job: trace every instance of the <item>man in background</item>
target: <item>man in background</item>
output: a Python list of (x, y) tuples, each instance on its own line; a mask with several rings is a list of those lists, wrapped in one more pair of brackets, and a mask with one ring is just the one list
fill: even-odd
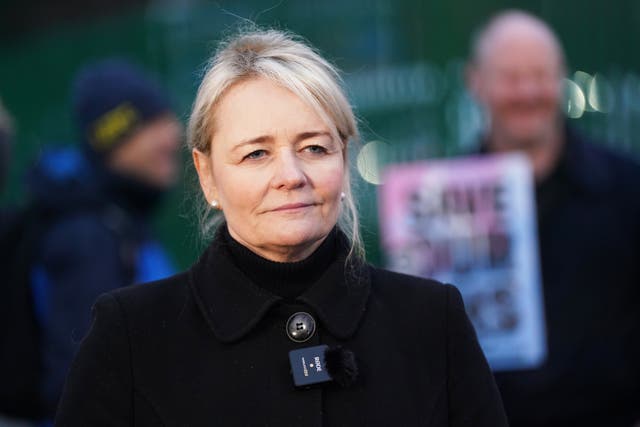
[(178, 176), (178, 156), (182, 130), (163, 90), (139, 68), (122, 60), (112, 59), (88, 65), (77, 74), (72, 91), (74, 114), (80, 138), (80, 149), (61, 149), (46, 151), (28, 176), (28, 183), (40, 221), (38, 239), (29, 274), (36, 316), (41, 327), (42, 372), (41, 391), (46, 416), (52, 417), (68, 370), (78, 345), (90, 323), (90, 309), (98, 295), (119, 287), (161, 278), (173, 274), (173, 267), (161, 245), (151, 235), (150, 220), (163, 196), (174, 184)]
[(640, 166), (592, 143), (568, 126), (561, 110), (565, 64), (564, 53), (556, 36), (543, 21), (525, 12), (507, 11), (494, 16), (474, 38), (468, 72), (468, 87), (488, 116), (488, 127), (482, 143), (483, 153), (524, 152), (531, 162), (535, 178), (539, 239), (546, 318), (548, 351), (547, 360), (537, 369), (497, 373), (496, 377), (512, 427), (533, 426), (631, 426), (640, 420), (640, 239)]

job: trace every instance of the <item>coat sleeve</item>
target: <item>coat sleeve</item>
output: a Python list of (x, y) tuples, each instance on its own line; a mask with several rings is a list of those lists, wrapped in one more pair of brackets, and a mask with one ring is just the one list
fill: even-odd
[(449, 408), (449, 416), (450, 426), (455, 427), (469, 426), (478, 427), (499, 427), (508, 425), (499, 392), (492, 373), (477, 340), (475, 331), (466, 314), (460, 292), (453, 286), (447, 284), (447, 350), (448, 370), (447, 375), (448, 381), (447, 385)]
[(100, 296), (93, 309), (93, 321), (89, 332), (82, 342), (69, 373), (60, 402), (55, 422), (56, 427), (82, 427), (86, 426), (99, 427), (109, 427), (133, 425), (133, 392), (130, 349), (130, 345), (125, 317), (120, 305), (114, 296), (107, 294)]

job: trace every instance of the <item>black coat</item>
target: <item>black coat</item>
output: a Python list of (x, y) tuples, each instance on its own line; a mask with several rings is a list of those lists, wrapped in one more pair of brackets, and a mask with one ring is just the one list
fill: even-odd
[[(460, 294), (453, 286), (381, 270), (365, 265), (345, 274), (344, 253), (337, 256), (321, 279), (294, 301), (284, 300), (251, 283), (232, 263), (224, 246), (216, 240), (188, 272), (158, 282), (117, 290), (100, 297), (94, 308), (94, 321), (72, 367), (58, 411), (56, 426), (200, 426), (223, 425), (318, 426), (397, 425), (501, 427), (506, 423), (499, 394), (472, 327), (465, 314)], [(355, 354), (360, 373), (354, 385), (344, 388), (333, 382), (300, 390), (294, 387), (288, 360), (289, 350), (321, 344), (344, 346)], [(284, 331), (288, 316), (299, 311), (310, 312), (318, 322), (317, 333), (304, 344), (292, 342)]]
[(548, 358), (537, 370), (496, 373), (510, 422), (515, 427), (597, 426), (630, 427), (640, 420), (640, 165), (586, 140), (570, 128), (567, 132), (565, 150), (555, 171), (537, 187), (538, 223), (548, 342)]

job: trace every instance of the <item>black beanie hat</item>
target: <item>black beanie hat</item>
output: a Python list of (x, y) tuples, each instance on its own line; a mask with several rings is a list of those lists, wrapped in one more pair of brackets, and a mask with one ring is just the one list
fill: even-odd
[(73, 109), (82, 142), (89, 151), (100, 156), (106, 155), (123, 142), (144, 124), (170, 111), (170, 105), (166, 95), (157, 84), (138, 67), (121, 59), (109, 59), (87, 65), (78, 72), (74, 80), (72, 90), (72, 99)]

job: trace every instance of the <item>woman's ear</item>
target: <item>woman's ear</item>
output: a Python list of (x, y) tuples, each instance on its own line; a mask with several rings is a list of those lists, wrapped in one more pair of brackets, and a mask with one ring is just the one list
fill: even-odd
[(217, 193), (214, 182), (212, 168), (211, 160), (209, 155), (197, 149), (193, 149), (192, 152), (193, 161), (199, 180), (200, 185), (203, 192), (208, 203), (217, 199)]

